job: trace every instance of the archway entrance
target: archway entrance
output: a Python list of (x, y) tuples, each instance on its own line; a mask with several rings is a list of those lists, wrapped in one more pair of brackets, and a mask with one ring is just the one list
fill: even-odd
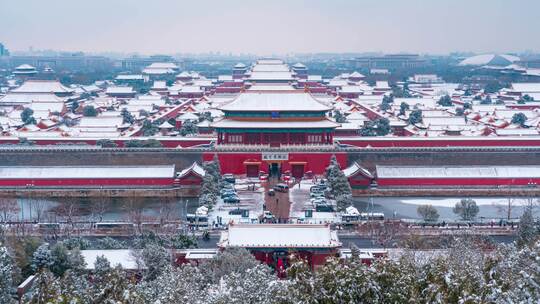
[(279, 178), (281, 175), (281, 168), (280, 163), (276, 162), (271, 162), (273, 163), (269, 163), (269, 177)]

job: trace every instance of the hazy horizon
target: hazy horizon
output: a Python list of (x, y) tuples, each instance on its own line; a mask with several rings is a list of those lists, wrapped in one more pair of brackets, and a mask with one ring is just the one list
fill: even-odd
[(401, 52), (443, 54), (457, 51), (478, 53), (540, 51), (540, 39), (534, 38), (539, 36), (540, 20), (537, 15), (540, 10), (540, 1), (534, 0), (410, 0), (308, 1), (302, 0), (244, 1), (240, 0), (220, 1), (203, 0), (191, 1), (154, 0), (141, 3), (124, 0), (108, 1), (104, 0), (84, 1), (54, 0), (8, 0), (3, 2), (0, 18), (0, 41), (11, 51), (25, 51), (30, 48), (96, 53), (105, 52), (152, 54), (199, 53), (213, 52), (263, 55), (297, 53), (355, 53), (372, 52), (395, 53)]

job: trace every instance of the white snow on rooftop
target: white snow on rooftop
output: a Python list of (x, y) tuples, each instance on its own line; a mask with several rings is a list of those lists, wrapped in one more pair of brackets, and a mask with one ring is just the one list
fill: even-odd
[(222, 119), (211, 124), (212, 127), (219, 128), (266, 128), (288, 129), (292, 129), (317, 128), (335, 128), (341, 125), (329, 120), (309, 121), (309, 123), (302, 121), (243, 121), (227, 119)]
[(173, 178), (175, 169), (173, 164), (166, 166), (80, 166), (82, 167), (69, 166), (0, 166), (0, 179), (24, 179), (28, 178), (37, 179), (63, 178), (67, 179), (72, 178)]
[(336, 248), (341, 246), (336, 233), (330, 230), (330, 226), (326, 225), (309, 225), (303, 224), (299, 225), (289, 224), (266, 224), (250, 225), (237, 224), (229, 226), (228, 231), (222, 232), (218, 246), (223, 247), (265, 248)]
[(55, 94), (62, 93), (70, 93), (74, 91), (67, 87), (63, 86), (60, 82), (52, 80), (53, 81), (45, 80), (28, 80), (19, 87), (13, 90), (13, 92), (20, 93), (57, 93)]
[(241, 94), (234, 100), (220, 107), (219, 109), (225, 111), (329, 111), (331, 108), (323, 104), (307, 93), (302, 92), (294, 93), (271, 93), (265, 92), (251, 93), (247, 92)]
[(448, 166), (444, 167), (426, 166), (376, 166), (376, 170), (378, 178), (536, 178), (540, 177), (540, 166)]

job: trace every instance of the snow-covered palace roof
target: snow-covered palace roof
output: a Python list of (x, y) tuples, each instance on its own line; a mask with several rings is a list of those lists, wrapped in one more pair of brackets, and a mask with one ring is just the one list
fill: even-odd
[(196, 163), (198, 162), (194, 162), (190, 167), (186, 168), (185, 169), (178, 173), (177, 177), (180, 178), (184, 177), (185, 176), (191, 172), (193, 172), (199, 176), (202, 177), (206, 176), (205, 175), (205, 171), (201, 166)]
[(376, 166), (376, 170), (378, 178), (487, 178), (491, 179), (496, 178), (536, 178), (540, 177), (540, 166), (439, 166)]
[(0, 179), (25, 179), (29, 178), (36, 179), (60, 179), (83, 178), (105, 178), (109, 179), (120, 178), (173, 178), (175, 170), (174, 164), (164, 166), (83, 166), (79, 167), (71, 166), (0, 166)]
[(256, 225), (244, 224), (231, 224), (227, 231), (222, 232), (218, 246), (222, 248), (231, 247), (256, 248), (338, 248), (342, 246), (335, 231), (331, 231), (330, 226), (326, 225), (294, 224), (260, 224)]
[(373, 176), (369, 171), (362, 167), (356, 162), (355, 161), (352, 165), (347, 168), (342, 170), (343, 172), (346, 177), (350, 177), (355, 175), (358, 173), (362, 174), (364, 176), (371, 178), (373, 178)]
[(303, 92), (293, 93), (262, 92), (252, 93), (247, 92), (241, 94), (236, 98), (230, 102), (223, 105), (219, 109), (223, 111), (256, 111), (260, 112), (275, 111), (328, 111), (332, 109), (317, 100), (313, 96), (308, 93)]

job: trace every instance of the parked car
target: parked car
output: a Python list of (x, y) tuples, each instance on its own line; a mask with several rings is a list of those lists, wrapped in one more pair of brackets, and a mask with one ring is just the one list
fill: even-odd
[(234, 195), (230, 196), (228, 196), (224, 198), (223, 199), (224, 203), (230, 203), (235, 204), (233, 203), (238, 203), (240, 202), (240, 198), (238, 196)]
[(224, 174), (222, 178), (225, 181), (229, 183), (234, 184), (236, 180), (235, 179), (234, 175), (232, 174)]
[(237, 209), (230, 210), (228, 213), (230, 215), (241, 215), (246, 211), (248, 210), (244, 209), (237, 208)]
[(274, 219), (274, 215), (269, 211), (264, 211), (263, 216), (264, 219)]
[(237, 196), (237, 193), (234, 191), (222, 191), (221, 194), (221, 198), (223, 198), (231, 196)]
[(325, 195), (324, 192), (320, 191), (312, 191), (314, 192), (310, 192), (310, 197), (312, 198), (319, 197), (323, 197), (324, 199)]
[(313, 197), (315, 198), (311, 198), (311, 200), (310, 200), (312, 204), (324, 204), (328, 201), (325, 200), (327, 199), (323, 197)]
[(322, 191), (323, 192), (327, 190), (327, 189), (326, 185), (313, 185), (315, 186), (310, 187), (310, 192), (318, 191)]
[(275, 185), (273, 188), (275, 191), (282, 192), (287, 192), (289, 188), (288, 185), (280, 183), (280, 184)]

